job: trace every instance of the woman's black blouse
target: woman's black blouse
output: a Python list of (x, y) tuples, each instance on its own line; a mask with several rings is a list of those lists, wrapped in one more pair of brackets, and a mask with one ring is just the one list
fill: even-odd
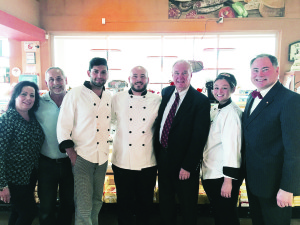
[(30, 121), (26, 121), (15, 109), (10, 108), (9, 110), (0, 117), (0, 187), (4, 187), (11, 183), (18, 185), (24, 185), (29, 184), (30, 176), (33, 169), (38, 167), (39, 153), (44, 140), (44, 134), (40, 125), (34, 116), (30, 118)]

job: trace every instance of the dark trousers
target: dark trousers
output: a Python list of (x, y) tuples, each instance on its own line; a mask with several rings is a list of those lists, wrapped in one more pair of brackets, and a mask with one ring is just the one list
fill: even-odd
[(157, 167), (153, 167), (145, 168), (139, 171), (123, 169), (116, 166), (112, 165), (113, 170), (117, 196), (118, 218), (118, 225), (129, 225), (133, 224), (134, 219), (134, 215), (136, 215), (137, 224), (150, 224), (150, 217), (153, 212), (153, 198), (155, 183), (156, 183)]
[[(41, 155), (40, 160), (39, 166), (38, 187), (38, 194), (40, 201), (40, 210), (39, 219), (41, 225), (70, 225), (72, 221), (72, 217), (74, 212), (74, 182), (71, 163), (69, 158), (67, 158), (56, 160)], [(59, 206), (57, 216), (56, 213), (57, 195), (58, 185), (59, 187)]]
[(221, 190), (224, 180), (224, 178), (221, 178), (217, 179), (210, 179), (202, 180), (202, 183), (205, 191), (208, 197), (213, 210), (214, 219), (215, 221), (215, 225), (238, 225), (240, 224), (237, 211), (237, 203), (241, 182), (237, 180), (232, 180), (232, 185), (231, 198), (225, 198), (221, 196)]
[(166, 225), (172, 225), (176, 224), (176, 207), (175, 196), (177, 195), (180, 205), (180, 209), (182, 213), (183, 220), (183, 224), (188, 225), (197, 225), (197, 206), (199, 186), (199, 171), (196, 171), (190, 174), (190, 178), (186, 180), (179, 180), (179, 173), (180, 169), (171, 169), (168, 162), (167, 153), (165, 150), (162, 150), (159, 157), (158, 170), (159, 199), (159, 204), (161, 216), (161, 224)]
[(247, 192), (249, 203), (250, 210), (250, 214), (252, 219), (252, 224), (255, 225), (290, 225), (291, 221), (292, 213), (292, 207), (288, 207), (280, 208), (277, 204), (276, 196), (275, 196), (271, 198), (266, 198), (258, 197), (253, 194), (247, 186)]
[(9, 184), (9, 189), (11, 196), (11, 214), (9, 220), (8, 225), (31, 225), (34, 219), (37, 215), (38, 214), (38, 210), (37, 205), (34, 198), (34, 192), (36, 185), (37, 177), (37, 173), (36, 169), (34, 169), (31, 175), (30, 179), (30, 183), (27, 185), (19, 185)]

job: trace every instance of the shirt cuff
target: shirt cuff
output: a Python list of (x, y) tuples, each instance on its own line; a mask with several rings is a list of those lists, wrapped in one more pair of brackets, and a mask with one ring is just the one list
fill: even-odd
[(59, 145), (59, 149), (62, 153), (66, 153), (66, 150), (65, 149), (74, 147), (74, 142), (71, 140), (64, 140), (66, 141), (62, 141)]
[(240, 170), (239, 168), (227, 167), (224, 166), (223, 169), (223, 174), (228, 177), (235, 179), (238, 179), (239, 178)]

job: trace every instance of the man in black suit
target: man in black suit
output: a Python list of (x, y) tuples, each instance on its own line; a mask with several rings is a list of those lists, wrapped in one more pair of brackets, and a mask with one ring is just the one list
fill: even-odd
[(259, 92), (255, 91), (249, 96), (243, 116), (243, 128), (245, 144), (246, 183), (253, 225), (289, 225), (291, 220), (293, 195), (300, 195), (300, 150), (300, 95), (285, 88), (278, 80), (278, 71), (279, 71), (277, 59), (273, 55), (262, 54), (254, 58), (251, 62), (251, 80)]
[[(176, 224), (176, 212), (175, 197), (176, 193), (180, 203), (184, 224), (192, 225), (196, 225), (197, 221), (197, 202), (198, 198), (200, 162), (202, 158), (203, 149), (206, 143), (208, 135), (210, 123), (210, 104), (208, 98), (190, 86), (190, 82), (192, 75), (192, 70), (190, 65), (187, 61), (181, 60), (175, 63), (173, 67), (172, 75), (175, 86), (166, 87), (162, 91), (162, 100), (156, 121), (155, 132), (155, 149), (158, 165), (159, 202), (162, 219), (162, 224), (166, 225), (168, 224), (172, 225)], [(176, 114), (171, 120), (169, 114)]]

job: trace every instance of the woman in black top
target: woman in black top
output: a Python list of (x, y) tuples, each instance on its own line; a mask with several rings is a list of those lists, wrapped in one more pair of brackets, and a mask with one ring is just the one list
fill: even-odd
[(8, 105), (8, 110), (0, 118), (0, 200), (6, 203), (12, 202), (12, 212), (9, 221), (9, 225), (30, 225), (37, 214), (37, 207), (34, 198), (34, 191), (37, 179), (37, 171), (39, 152), (44, 140), (44, 134), (41, 127), (37, 121), (34, 114), (38, 107), (39, 101), (39, 96), (38, 87), (34, 82), (24, 81), (17, 84), (14, 89), (11, 99)]

